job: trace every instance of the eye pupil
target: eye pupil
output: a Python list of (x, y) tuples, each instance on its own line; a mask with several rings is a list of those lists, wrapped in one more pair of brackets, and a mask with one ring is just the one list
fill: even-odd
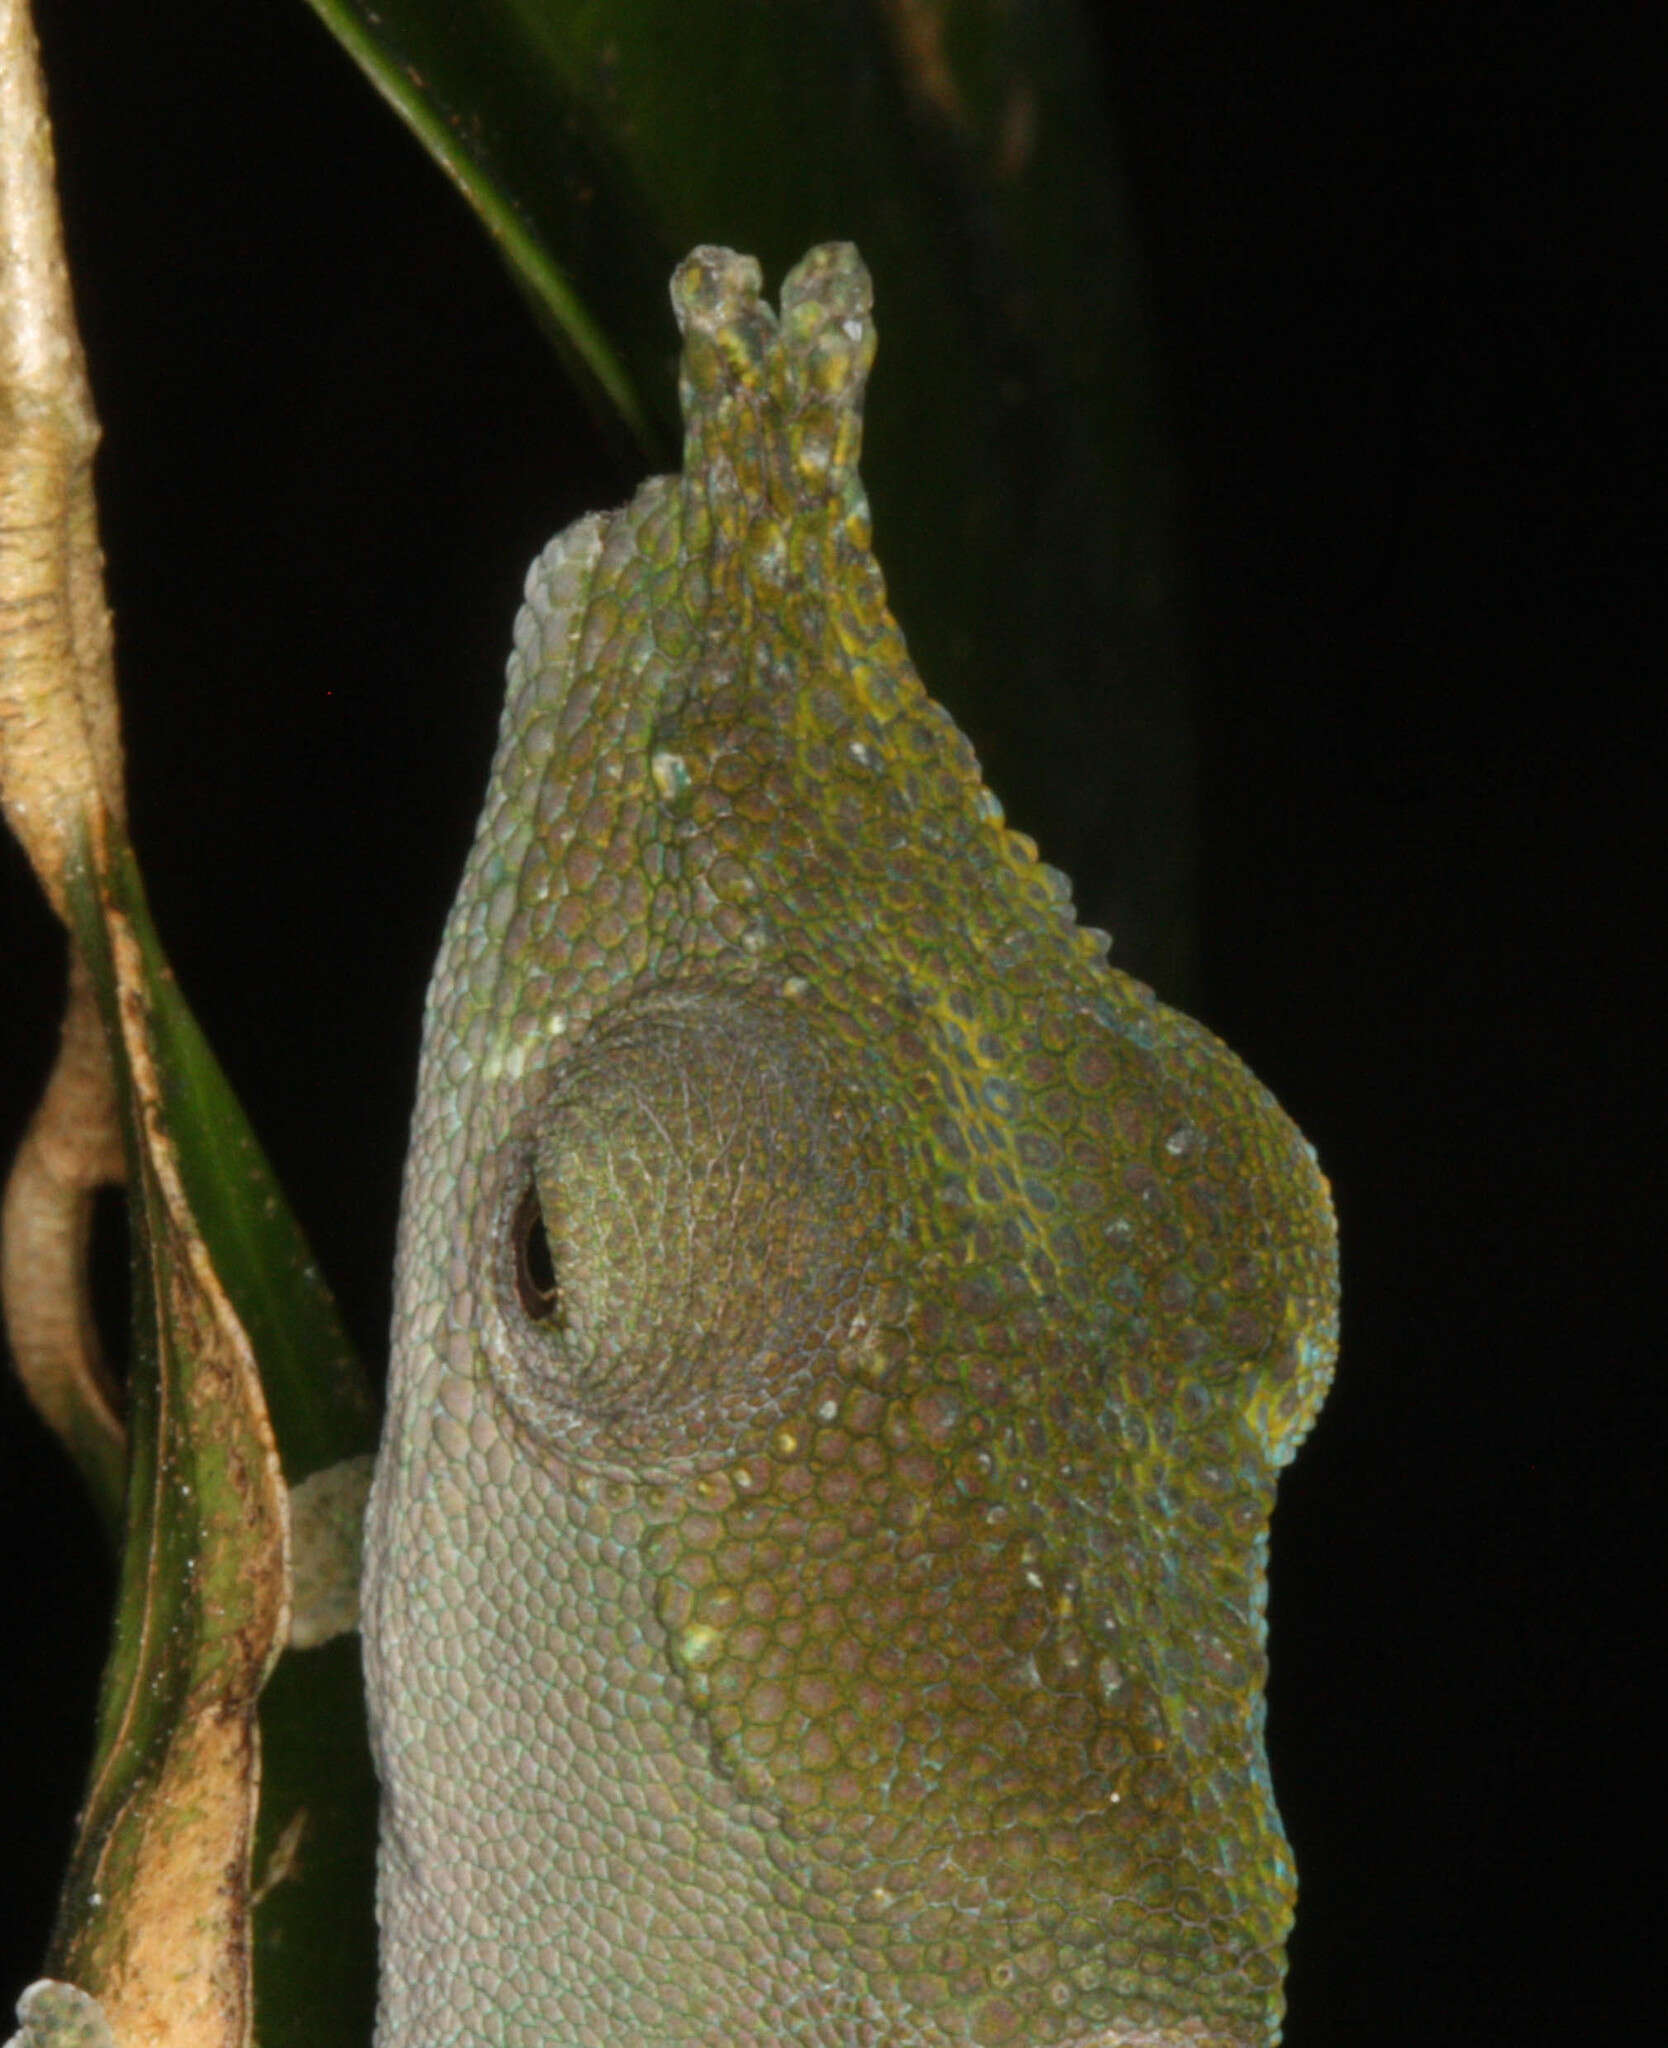
[(555, 1319), (560, 1299), (555, 1263), (536, 1190), (530, 1187), (522, 1196), (515, 1215), (513, 1231), (517, 1292), (524, 1311), (533, 1321), (546, 1322)]

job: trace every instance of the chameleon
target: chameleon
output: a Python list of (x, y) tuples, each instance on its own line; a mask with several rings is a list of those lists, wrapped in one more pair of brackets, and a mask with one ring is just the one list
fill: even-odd
[(870, 279), (850, 244), (813, 248), (767, 304), (753, 259), (702, 246), (676, 270), (684, 467), (553, 539), (529, 570), (487, 797), (431, 985), (401, 1213), (389, 1402), (367, 1523), (364, 1622), (368, 1697), (381, 1787), (379, 2048), (949, 2048), (949, 2044), (1258, 2048), (1277, 2039), (1295, 1878), (1264, 1762), (1265, 1551), (1276, 1476), (1315, 1418), (1335, 1357), (1335, 1240), (1326, 1181), (1294, 1124), (1231, 1051), (1110, 963), (1106, 936), (1076, 923), (1069, 885), (1006, 820), (959, 728), (926, 693), (888, 608), (857, 459), (875, 336)]

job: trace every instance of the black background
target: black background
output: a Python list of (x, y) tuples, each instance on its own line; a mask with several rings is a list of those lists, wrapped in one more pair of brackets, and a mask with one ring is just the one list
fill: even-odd
[[(1660, 1606), (1662, 1126), (1656, 964), (1664, 421), (1655, 119), (1661, 88), (1626, 29), (1574, 8), (1341, 6), (1279, 16), (1204, 3), (1105, 11), (1104, 56), (1152, 278), (1200, 591), (1204, 848), (1201, 1012), (1284, 1098), (1319, 1147), (1339, 1196), (1347, 1280), (1343, 1365), (1317, 1434), (1284, 1481), (1274, 1543), (1271, 1750), (1304, 1886), (1290, 1982), (1289, 2047), (1629, 2039), (1645, 2017), (1645, 1930), (1660, 1939), (1660, 1683), (1648, 1677)], [(372, 1357), (381, 1356), (397, 1178), (425, 977), (480, 797), (522, 567), (552, 530), (627, 488), (464, 207), (301, 6), (52, 5), (42, 11), (72, 262), (106, 446), (100, 474), (138, 843), (165, 943)], [(2, 1998), (33, 1974), (79, 1788), (108, 1593), (98, 1540), (71, 1477), (8, 1381), (0, 1392), (0, 1557), (7, 1605), (0, 1791)], [(0, 851), (0, 1153), (10, 1149), (51, 1051), (60, 999), (59, 944), (18, 855)], [(1077, 878), (1090, 922), (1106, 878)]]

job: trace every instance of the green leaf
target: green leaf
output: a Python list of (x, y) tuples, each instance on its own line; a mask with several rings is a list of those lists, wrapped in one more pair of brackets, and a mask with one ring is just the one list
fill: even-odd
[(260, 1700), (263, 1776), (254, 1861), (257, 1893), (253, 1919), (253, 1969), (258, 2048), (365, 2048), (371, 2039), (376, 1985), (374, 1898), (377, 1792), (366, 1723), (359, 1639), (355, 1631), (313, 1649), (286, 1651), (267, 1683)]
[[(220, 1958), (243, 1942), (241, 1889), (260, 1784), (253, 1950), (262, 2045), (364, 2043), (374, 1996), (372, 1884), (375, 1798), (353, 1637), (279, 1656), (284, 1587), (279, 1464), (292, 1482), (370, 1450), (376, 1411), (311, 1256), (226, 1083), (181, 997), (155, 938), (131, 855), (119, 841), (102, 864), (87, 861), (69, 880), (74, 933), (94, 976), (114, 1053), (127, 1144), (134, 1283), (127, 1525), (111, 1657), (105, 1674), (89, 1794), (53, 1940), (52, 1969), (98, 1991), (119, 2037), (145, 2007), (123, 1987), (174, 1969), (235, 1977)], [(229, 2028), (240, 1991), (230, 1982), (215, 1986)], [(260, 1771), (252, 1771), (258, 1699)]]
[(775, 277), (817, 240), (855, 240), (875, 275), (881, 356), (869, 406), (864, 469), (895, 606), (927, 682), (966, 726), (1014, 812), (1078, 878), (1092, 912), (1116, 912), (1122, 956), (1175, 991), (1189, 957), (1192, 773), (1171, 466), (1158, 416), (1138, 263), (1086, 28), (1071, 0), (1012, 7), (984, 0), (481, 0), (310, 0), (475, 206), (570, 360), (661, 468), (676, 462), (675, 339), (665, 293), (671, 267), (695, 242), (721, 242), (756, 254)]
[[(369, 1748), (357, 1634), (346, 1634), (312, 1649), (284, 1651), (259, 1696), (262, 1784), (254, 1848), (253, 1968), (260, 2048), (360, 2048), (369, 2039), (375, 1992), (374, 1884), (376, 1789)], [(290, 1487), (375, 1447), (377, 1412), (366, 1374), (343, 1329), (333, 1299), (237, 1100), (180, 994), (147, 918), (136, 920), (146, 967), (158, 1068), (186, 1189), (214, 1263), (253, 1346), (285, 1480)]]
[(126, 1527), (112, 1649), (101, 1690), (93, 1767), (50, 1956), (50, 1972), (97, 1995), (116, 2038), (178, 2027), (174, 1984), (201, 1984), (205, 2041), (233, 2040), (249, 2001), (241, 1970), (226, 1964), (242, 1950), (245, 1872), (257, 1785), (255, 1699), (277, 1652), (285, 1602), (282, 1486), (251, 1349), (211, 1262), (186, 1198), (157, 1073), (143, 907), (126, 849), (101, 832), (99, 850), (72, 863), (65, 877), (71, 924), (104, 1013), (127, 1156), (133, 1247), (133, 1349), (128, 1379), (129, 1454)]
[(285, 1479), (293, 1487), (333, 1462), (374, 1449), (377, 1421), (376, 1401), (322, 1275), (238, 1101), (177, 987), (146, 910), (130, 853), (117, 868), (121, 899), (129, 909), (142, 962), (163, 1111), (178, 1153), (185, 1189), (211, 1258), (255, 1351)]

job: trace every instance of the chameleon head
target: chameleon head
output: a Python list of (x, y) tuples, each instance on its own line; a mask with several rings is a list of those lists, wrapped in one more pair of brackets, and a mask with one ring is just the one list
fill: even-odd
[(768, 309), (750, 260), (699, 249), (673, 282), (684, 339), (685, 471), (555, 540), (531, 571), (488, 799), (432, 987), (402, 1224), (391, 1404), (368, 1533), (367, 1663), (383, 1790), (381, 2045), (942, 2048), (951, 2043), (1260, 2044), (1275, 2038), (1294, 1881), (1262, 1759), (1263, 1552), (1275, 1477), (1318, 1409), (1332, 1365), (1336, 1275), (1326, 1186), (1295, 1127), (1229, 1051), (1107, 963), (1104, 939), (1075, 925), (1065, 885), (1003, 821), (961, 734), (924, 693), (886, 606), (857, 468), (863, 386), (874, 351), (867, 276), (850, 248), (813, 250)]

